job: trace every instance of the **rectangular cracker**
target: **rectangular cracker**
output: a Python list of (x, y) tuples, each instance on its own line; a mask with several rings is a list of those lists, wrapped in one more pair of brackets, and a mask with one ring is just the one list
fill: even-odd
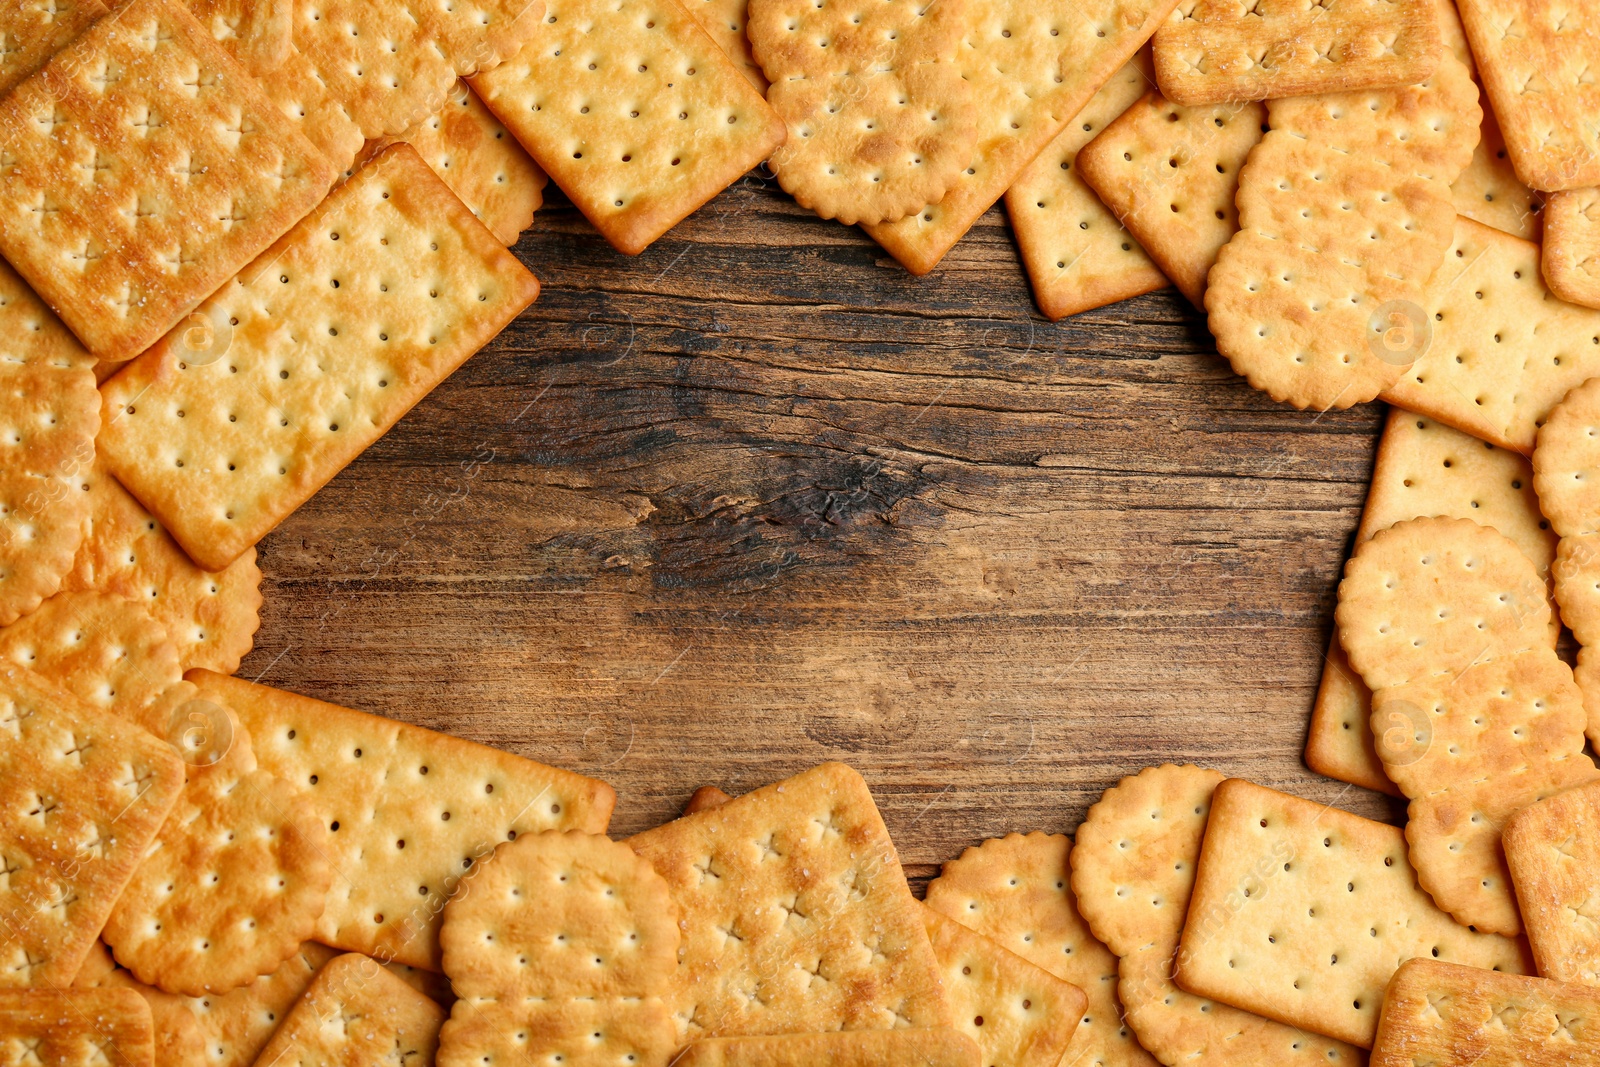
[(914, 275), (927, 274), (1106, 83), (1138, 51), (1173, 8), (1176, 0), (1119, 0), (1103, 5), (1072, 4), (1045, 8), (1018, 0), (971, 0), (971, 27), (956, 57), (981, 104), (979, 144), (966, 175), (939, 202), (896, 222), (862, 227)]
[(760, 66), (756, 61), (746, 31), (749, 0), (689, 0), (683, 5), (705, 32), (718, 44), (757, 91), (765, 97), (769, 83)]
[(1526, 968), (1517, 941), (1496, 935), (1480, 934), (1454, 922), (1418, 887), (1401, 829), (1232, 778), (1218, 786), (1213, 801), (1177, 961), (1176, 983), (1187, 991), (1366, 1048), (1372, 1047), (1384, 989), (1399, 963), (1419, 955), (1518, 972)]
[(209, 570), (223, 570), (393, 426), (407, 411), (495, 335), (538, 295), (538, 282), (466, 208), (409, 145), (399, 143), (372, 160), (259, 259), (205, 303), (198, 313), (205, 329), (178, 328), (103, 387), (101, 454), (121, 482), (153, 513), (196, 562)]
[(296, 49), (291, 49), (290, 54), (270, 76), (261, 82), (267, 97), (302, 135), (322, 151), (340, 173), (350, 171), (365, 144), (364, 134), (341, 102), (333, 97), (310, 60)]
[(1084, 991), (1008, 950), (991, 939), (924, 905), (920, 910), (941, 971), (955, 1025), (979, 1046), (984, 1064), (1006, 1064), (1012, 1067), (1055, 1067), (1062, 1060), (1077, 1031), (1088, 1002)]
[(1181, 0), (1171, 18), (1155, 34), (1154, 45), (1157, 80), (1166, 99), (1190, 106), (1412, 85), (1432, 74), (1442, 47), (1434, 0), (1263, 0)]
[[(1357, 545), (1398, 521), (1437, 515), (1469, 519), (1494, 528), (1514, 540), (1546, 580), (1558, 540), (1540, 512), (1531, 466), (1523, 455), (1484, 442), (1428, 418), (1394, 407), (1390, 412), (1379, 446), (1362, 520), (1354, 538)], [(1350, 666), (1336, 636), (1331, 641), (1312, 714), (1305, 756), (1308, 766), (1326, 776), (1399, 796), (1399, 791), (1384, 772), (1376, 753), (1370, 723), (1371, 693)], [(1551, 644), (1553, 648), (1560, 628), (1552, 626)]]
[(1542, 977), (1600, 987), (1600, 783), (1589, 783), (1560, 793), (1521, 810), (1508, 820), (1503, 833), (1505, 854), (1535, 962)]
[(1479, 76), (1503, 130), (1513, 167), (1521, 180), (1533, 188), (1549, 192), (1600, 184), (1600, 87), (1593, 75), (1594, 64), (1600, 60), (1600, 21), (1592, 7), (1563, 0), (1457, 0), (1463, 24), (1478, 64)]
[(1550, 197), (1544, 208), (1544, 240), (1541, 266), (1544, 279), (1554, 295), (1563, 300), (1593, 308), (1600, 308), (1600, 188), (1587, 187), (1557, 192)]
[(251, 1067), (278, 1026), (309, 986), (318, 971), (340, 953), (317, 943), (308, 941), (273, 973), (223, 995), (182, 999), (197, 1021), (205, 1048), (205, 1067)]
[(184, 766), (171, 747), (138, 726), (91, 708), (27, 671), (0, 662), (0, 809), (10, 813), (0, 826), (0, 966), (0, 989), (33, 986), (60, 987), (72, 982), (124, 886), (180, 794), (185, 778)]
[(331, 164), (277, 111), (241, 66), (218, 45), (177, 0), (133, 0), (77, 38), (0, 103), (0, 251), (99, 359), (127, 360), (155, 341), (200, 301), (271, 244), (320, 201), (338, 175)]
[(1528, 188), (1517, 176), (1509, 161), (1502, 133), (1490, 107), (1483, 101), (1484, 118), (1479, 142), (1471, 162), (1450, 188), (1458, 214), (1524, 239), (1538, 240), (1541, 232), (1541, 212), (1544, 208), (1544, 195)]
[(435, 971), (439, 969), (437, 935), (442, 907), (476, 862), (501, 841), (531, 831), (568, 828), (603, 834), (614, 804), (615, 792), (603, 783), (472, 742), (207, 671), (188, 674), (204, 696), (234, 709), (250, 734), (261, 768), (302, 789), (332, 834), (336, 875), (314, 937), (326, 944)]
[(1082, 148), (1119, 115), (1127, 111), (1143, 93), (1149, 78), (1149, 58), (1143, 51), (1116, 73), (1048, 146), (1023, 171), (1005, 195), (1007, 211), (1039, 308), (1053, 320), (1166, 287), (1167, 278), (1084, 180), (1074, 164)]
[(1540, 273), (1540, 246), (1468, 219), (1457, 218), (1452, 246), (1425, 292), (1421, 305), (1432, 332), (1423, 352), (1401, 378), (1383, 391), (1380, 398), (1508, 449), (1531, 454), (1539, 424), (1572, 387), (1600, 373), (1600, 312), (1560, 301), (1548, 290)]
[(501, 67), (471, 79), (475, 91), (614, 248), (635, 255), (762, 160), (785, 139), (784, 123), (728, 57), (683, 8), (665, 0), (549, 0), (544, 31)]
[(148, 1004), (133, 989), (105, 989), (0, 991), (0, 1062), (19, 1065), (37, 1064), (52, 1067), (151, 1067), (155, 1064), (152, 1020)]
[(47, 60), (108, 11), (101, 0), (14, 0), (0, 8), (0, 97), (44, 65)]
[(971, 1039), (948, 1028), (923, 1029), (861, 1030), (779, 1036), (711, 1039), (695, 1042), (674, 1060), (675, 1067), (976, 1067), (987, 1062)]
[(1370, 1062), (1372, 1067), (1417, 1067), (1423, 1065), (1555, 1067), (1600, 1061), (1600, 991), (1573, 984), (1499, 973), (1426, 959), (1413, 959), (1399, 968), (1388, 988), (1382, 1020)]
[(155, 1062), (160, 1065), (196, 1065), (206, 1062), (205, 1041), (195, 1017), (184, 998), (141, 983), (127, 971), (117, 966), (109, 950), (103, 942), (97, 942), (73, 982), (73, 988), (84, 989), (102, 988), (132, 990), (144, 1000), (152, 1019)]
[(894, 848), (864, 781), (846, 765), (831, 763), (633, 837), (628, 843), (665, 878), (682, 912), (681, 987), (677, 1012), (685, 1039), (850, 1029), (947, 1026), (951, 1020), (939, 968)]
[(437, 1004), (388, 971), (376, 960), (351, 952), (329, 961), (319, 972), (260, 1053), (257, 1062), (265, 1067), (354, 1067), (381, 1063), (403, 1065), (432, 1064), (445, 1014)]
[(190, 10), (219, 43), (255, 76), (264, 78), (282, 64), (292, 51), (293, 0), (187, 0)]

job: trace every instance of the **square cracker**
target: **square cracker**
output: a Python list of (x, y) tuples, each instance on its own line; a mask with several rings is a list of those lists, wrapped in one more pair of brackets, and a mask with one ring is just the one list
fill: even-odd
[(913, 274), (927, 274), (1119, 69), (1132, 58), (1174, 6), (1175, 0), (1118, 0), (1105, 6), (1062, 2), (1042, 5), (1016, 0), (970, 0), (970, 27), (956, 58), (981, 105), (978, 146), (968, 170), (940, 202), (895, 222), (863, 228)]
[(1593, 308), (1600, 308), (1600, 188), (1588, 187), (1560, 192), (1549, 197), (1544, 210), (1544, 240), (1541, 266), (1544, 279), (1554, 294), (1563, 300)]
[(340, 953), (317, 943), (308, 941), (273, 973), (221, 996), (211, 995), (195, 998), (179, 998), (197, 1020), (205, 1048), (205, 1067), (250, 1067), (273, 1033), (311, 983), (318, 971)]
[(118, 478), (201, 566), (214, 571), (226, 568), (397, 422), (406, 412), (504, 327), (537, 296), (538, 282), (463, 205), (409, 145), (399, 144), (374, 158), (258, 260), (207, 301), (199, 312), (209, 327), (202, 347), (195, 347), (196, 328), (179, 328), (103, 386), (101, 453)]
[(196, 1067), (206, 1060), (205, 1042), (196, 1019), (183, 997), (169, 994), (140, 982), (127, 971), (118, 967), (103, 942), (97, 942), (72, 983), (74, 988), (103, 988), (132, 990), (143, 998), (152, 1017), (155, 1062), (163, 1067), (178, 1065)]
[(257, 1062), (272, 1067), (363, 1067), (370, 1064), (432, 1064), (445, 1014), (440, 1007), (372, 959), (352, 952), (331, 960), (321, 970), (260, 1053)]
[(674, 1060), (674, 1067), (976, 1067), (987, 1062), (971, 1039), (948, 1028), (861, 1030), (765, 1037), (710, 1039), (694, 1043)]
[(1532, 952), (1541, 976), (1600, 987), (1600, 782), (1593, 782), (1565, 791), (1518, 811), (1507, 821), (1503, 834), (1505, 854)]
[(0, 102), (0, 251), (97, 357), (120, 362), (139, 353), (315, 206), (338, 176), (333, 166), (275, 109), (249, 74), (211, 38), (178, 0), (134, 0), (93, 26)]
[(0, 919), (8, 935), (0, 950), (0, 988), (67, 985), (73, 980), (124, 886), (180, 794), (185, 778), (184, 766), (170, 746), (135, 725), (84, 705), (69, 694), (10, 664), (0, 664), (0, 810), (11, 813), (0, 827)]
[(845, 765), (830, 762), (722, 805), (632, 837), (628, 843), (664, 877), (683, 913), (678, 1017), (685, 1039), (830, 1030), (944, 1026), (951, 1021), (937, 962), (892, 843), (863, 779)]
[(109, 10), (98, 0), (13, 0), (0, 8), (0, 95), (3, 95), (36, 71), (53, 55)]
[(293, 0), (187, 0), (191, 12), (236, 59), (257, 77), (265, 77), (278, 68), (292, 51)]
[(1517, 176), (1530, 187), (1550, 192), (1600, 184), (1600, 87), (1592, 73), (1600, 58), (1600, 21), (1591, 5), (1564, 0), (1457, 0), (1463, 24), (1478, 64), (1478, 73), (1499, 120)]
[(1139, 98), (1148, 83), (1149, 59), (1143, 51), (1100, 88), (1089, 103), (1018, 177), (1006, 194), (1006, 207), (1024, 264), (1040, 308), (1048, 318), (1056, 319), (1165, 287), (1169, 283), (1151, 258), (1087, 184), (1075, 164), (1084, 146)]
[(1164, 96), (1175, 103), (1201, 105), (1411, 85), (1423, 80), (1434, 70), (1442, 46), (1434, 0), (1230, 0), (1181, 0), (1176, 11), (1154, 36), (1157, 78)]
[(341, 174), (350, 170), (365, 144), (364, 134), (342, 102), (333, 96), (312, 62), (304, 54), (292, 49), (289, 55), (270, 77), (262, 80), (262, 87), (268, 98), (300, 133), (323, 153)]
[(722, 50), (675, 0), (550, 0), (543, 29), (512, 60), (471, 80), (475, 91), (614, 248), (635, 255), (762, 160), (785, 139), (783, 122)]
[[(1357, 545), (1397, 522), (1428, 516), (1463, 517), (1494, 528), (1512, 539), (1533, 564), (1542, 580), (1547, 578), (1555, 555), (1557, 538), (1540, 511), (1530, 464), (1524, 456), (1484, 442), (1423, 416), (1392, 407), (1380, 442), (1363, 515), (1354, 539)], [(1312, 715), (1305, 756), (1308, 766), (1320, 773), (1367, 788), (1400, 795), (1378, 758), (1370, 725), (1371, 693), (1351, 667), (1335, 635), (1329, 648)], [(1551, 625), (1552, 649), (1560, 628)]]
[(1425, 959), (1413, 959), (1399, 968), (1388, 988), (1382, 1019), (1371, 1059), (1371, 1067), (1415, 1067), (1419, 1065), (1553, 1067), (1600, 1061), (1600, 991), (1578, 985), (1494, 972)]
[(107, 988), (0, 992), (0, 1063), (19, 1065), (36, 1064), (51, 1067), (154, 1067), (154, 1038), (150, 1008), (137, 992), (130, 989)]
[(767, 78), (756, 61), (746, 31), (748, 16), (748, 0), (688, 0), (684, 6), (705, 32), (718, 44), (757, 91), (765, 97), (769, 84)]
[(1544, 195), (1531, 189), (1518, 178), (1509, 160), (1502, 133), (1487, 101), (1482, 101), (1484, 116), (1480, 139), (1470, 164), (1460, 174), (1450, 189), (1458, 214), (1524, 239), (1538, 240), (1541, 232), (1541, 213), (1544, 209)]
[(1475, 932), (1452, 921), (1416, 884), (1401, 829), (1232, 778), (1216, 788), (1177, 960), (1176, 983), (1187, 991), (1366, 1048), (1371, 1048), (1385, 987), (1400, 962), (1422, 955), (1518, 973), (1526, 967), (1517, 940)]
[(605, 784), (465, 740), (206, 671), (189, 674), (203, 696), (232, 708), (250, 733), (260, 768), (302, 789), (330, 831), (336, 874), (314, 937), (330, 945), (432, 970), (439, 970), (437, 935), (442, 907), (477, 860), (487, 856), (496, 844), (520, 833), (549, 829), (576, 829), (603, 834), (614, 803), (614, 792)]

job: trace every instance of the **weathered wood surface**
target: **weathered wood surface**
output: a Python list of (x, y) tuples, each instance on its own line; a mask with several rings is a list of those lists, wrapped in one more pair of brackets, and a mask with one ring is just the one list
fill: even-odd
[(743, 791), (828, 758), (846, 759), (868, 777), (911, 873), (920, 878), (976, 840), (1017, 829), (1072, 830), (1105, 786), (1151, 762), (1191, 760), (1380, 818), (1396, 814), (1387, 799), (1313, 775), (1300, 757), (1342, 563), (1364, 496), (1382, 411), (1376, 406), (1318, 416), (1276, 405), (1229, 372), (1196, 313), (1172, 289), (1052, 325), (1037, 314), (1001, 211), (993, 210), (931, 277), (910, 278), (860, 232), (817, 219), (752, 174), (637, 259), (614, 254), (557, 194), (516, 249), (546, 287), (534, 307), (262, 544), (266, 607), (245, 677), (473, 738), (610, 780), (621, 793), (613, 830), (629, 834), (670, 817), (698, 784)]

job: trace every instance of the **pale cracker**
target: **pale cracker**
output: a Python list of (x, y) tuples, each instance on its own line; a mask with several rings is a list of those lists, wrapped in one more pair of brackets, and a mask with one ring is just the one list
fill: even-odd
[(748, 0), (691, 0), (683, 5), (704, 30), (723, 50), (759, 93), (765, 97), (769, 84), (753, 54), (746, 31), (748, 16)]
[(1550, 196), (1543, 210), (1544, 234), (1541, 266), (1544, 280), (1554, 294), (1563, 300), (1593, 308), (1600, 308), (1600, 188), (1587, 187), (1559, 192)]
[(976, 143), (980, 119), (977, 99), (954, 58), (968, 20), (968, 0), (874, 0), (865, 6), (800, 0), (751, 0), (747, 32), (754, 54), (771, 83), (766, 98), (787, 126), (787, 140), (772, 153), (769, 164), (781, 187), (805, 207), (848, 225), (891, 223), (940, 200), (967, 166)]
[(1414, 1067), (1418, 1065), (1506, 1067), (1561, 1067), (1600, 1060), (1600, 991), (1579, 985), (1505, 974), (1425, 959), (1413, 959), (1399, 968), (1388, 988), (1381, 1022), (1370, 1063), (1375, 1067)]
[(1082, 911), (1096, 934), (1118, 955), (1119, 992), (1127, 1017), (1141, 1043), (1165, 1064), (1226, 1067), (1239, 1063), (1360, 1065), (1365, 1057), (1358, 1049), (1184, 992), (1172, 983), (1172, 967), (1189, 902), (1212, 795), (1224, 774), (1191, 766), (1164, 765), (1122, 779), (1092, 807), (1078, 831), (1071, 855), (1072, 883)]
[(989, 1062), (969, 1037), (945, 1028), (883, 1030), (858, 1030), (781, 1036), (710, 1039), (693, 1043), (673, 1061), (673, 1067), (978, 1067)]
[(1503, 834), (1505, 854), (1533, 956), (1542, 977), (1600, 986), (1600, 783), (1591, 782), (1565, 791), (1520, 810), (1507, 821)]
[(944, 864), (941, 875), (928, 884), (927, 906), (990, 938), (1085, 992), (1088, 1006), (1062, 1067), (1154, 1067), (1156, 1061), (1141, 1047), (1126, 1024), (1117, 997), (1117, 958), (1090, 933), (1069, 883), (1069, 838), (1037, 832), (1011, 835), (969, 848), (957, 859)]
[(1021, 0), (969, 0), (969, 31), (956, 57), (980, 104), (979, 143), (965, 174), (941, 201), (894, 223), (865, 227), (868, 233), (914, 275), (929, 272), (1116, 72), (1129, 61), (1171, 11), (1176, 0), (1119, 0), (1103, 5), (1074, 4), (1048, 8)]
[(1150, 254), (1153, 260), (1196, 307), (1202, 307), (1207, 274), (1221, 249), (1238, 229), (1235, 199), (1240, 171), (1252, 148), (1260, 142), (1266, 123), (1266, 105), (1252, 102), (1195, 107), (1176, 106), (1152, 90), (1112, 123), (1078, 154), (1078, 172)]
[[(1392, 407), (1380, 442), (1356, 543), (1364, 542), (1375, 532), (1402, 520), (1432, 516), (1469, 518), (1509, 536), (1534, 565), (1542, 580), (1549, 576), (1557, 538), (1540, 512), (1532, 468), (1525, 457), (1478, 440), (1430, 419)], [(1312, 714), (1305, 756), (1311, 769), (1337, 779), (1399, 796), (1398, 790), (1383, 771), (1370, 729), (1371, 693), (1349, 665), (1335, 634), (1331, 641)], [(1552, 615), (1550, 631), (1552, 646), (1559, 632)]]
[(850, 768), (831, 762), (747, 794), (719, 808), (677, 820), (632, 838), (629, 843), (667, 882), (684, 917), (678, 1016), (684, 1039), (844, 1029), (944, 1026), (950, 1021), (937, 963), (893, 846), (864, 781)]
[(701, 811), (712, 810), (731, 801), (733, 797), (716, 786), (700, 786), (692, 795), (682, 810), (682, 815), (686, 816), (695, 814)]
[(1232, 778), (1215, 790), (1177, 961), (1176, 982), (1182, 989), (1362, 1047), (1371, 1047), (1385, 986), (1398, 965), (1409, 957), (1426, 956), (1516, 972), (1526, 968), (1518, 941), (1476, 932), (1456, 923), (1419, 888), (1407, 858), (1401, 829)]
[(924, 905), (921, 911), (939, 965), (957, 1029), (977, 1043), (984, 1064), (1006, 1064), (1010, 1067), (1055, 1067), (1062, 1060), (1079, 1027), (1087, 1002), (1084, 992), (975, 931)]
[[(499, 845), (474, 873), (470, 888), (447, 904), (440, 938), (444, 970), (459, 997), (439, 1037), (439, 1067), (474, 1067), (498, 1062), (667, 1064), (679, 1044), (671, 997), (678, 976), (679, 914), (666, 884), (650, 865), (626, 845), (577, 831), (546, 831)], [(572, 1024), (594, 1020), (594, 1028)]]
[(123, 989), (0, 991), (0, 1063), (7, 1067), (46, 1065), (53, 1067), (152, 1067), (155, 1063), (151, 1013), (146, 1003), (135, 991)]
[[(288, 783), (260, 769), (247, 731), (226, 708), (213, 705), (195, 712), (206, 726), (223, 733), (232, 744), (204, 766), (192, 767), (183, 796), (121, 895), (101, 936), (139, 981), (182, 995), (223, 994), (272, 973), (313, 933), (334, 877), (327, 832), (304, 795)], [(226, 724), (204, 722), (206, 711), (226, 717)]]
[(74, 988), (115, 988), (132, 989), (144, 999), (152, 1016), (155, 1063), (164, 1067), (196, 1067), (205, 1060), (205, 1040), (196, 1018), (185, 999), (144, 984), (116, 965), (109, 951), (102, 942), (96, 942), (72, 983)]
[(220, 996), (208, 995), (197, 998), (182, 998), (197, 1020), (205, 1045), (204, 1067), (250, 1067), (273, 1033), (311, 983), (317, 972), (340, 953), (314, 942), (307, 942), (272, 974)]
[(1129, 110), (1148, 85), (1149, 56), (1142, 50), (1098, 91), (1088, 104), (1021, 174), (1005, 195), (1006, 205), (1019, 250), (1039, 307), (1049, 319), (1056, 319), (1166, 287), (1168, 279), (1084, 180), (1075, 163), (1083, 147), (1118, 116)]
[(438, 1005), (383, 968), (376, 960), (354, 953), (339, 956), (325, 965), (260, 1053), (256, 1062), (263, 1067), (365, 1067), (375, 1063), (432, 1064), (445, 1014)]
[(107, 11), (101, 0), (14, 0), (0, 9), (0, 95), (3, 95), (40, 68), (46, 61)]
[(89, 29), (0, 103), (0, 251), (99, 359), (128, 360), (155, 341), (201, 300), (262, 251), (322, 199), (338, 174), (331, 164), (282, 117), (243, 68), (216, 43), (178, 0), (133, 0)]
[(1600, 25), (1591, 9), (1563, 0), (1457, 0), (1462, 20), (1478, 64), (1478, 72), (1500, 123), (1516, 173), (1527, 185), (1547, 192), (1600, 184), (1600, 89), (1590, 71), (1600, 59)]
[(268, 98), (301, 134), (321, 151), (341, 173), (349, 170), (363, 149), (365, 138), (362, 131), (340, 100), (333, 96), (311, 60), (297, 50), (291, 49), (290, 55), (261, 85)]
[(1484, 115), (1480, 138), (1471, 162), (1460, 174), (1451, 188), (1452, 196), (1458, 214), (1524, 239), (1538, 240), (1541, 232), (1541, 215), (1545, 203), (1543, 195), (1528, 188), (1516, 175), (1509, 161), (1502, 134), (1487, 101), (1481, 101)]
[(253, 75), (264, 78), (283, 64), (293, 50), (292, 37), (294, 0), (187, 0), (190, 10), (215, 39)]
[(1434, 0), (1244, 0), (1183, 0), (1154, 36), (1156, 76), (1164, 97), (1178, 104), (1203, 105), (1404, 86), (1424, 81), (1435, 70), (1442, 47)]
[(259, 619), (261, 574), (252, 548), (220, 572), (205, 571), (193, 563), (155, 518), (129, 494), (100, 461), (82, 479), (91, 502), (86, 531), (72, 568), (62, 580), (62, 593), (97, 590), (136, 601), (168, 632), (182, 669), (203, 668), (231, 675), (252, 646)]
[(436, 971), (439, 967), (437, 932), (444, 903), (476, 862), (513, 835), (547, 829), (574, 829), (604, 833), (616, 796), (608, 785), (468, 741), (203, 670), (189, 673), (203, 697), (235, 710), (249, 732), (260, 767), (303, 789), (331, 835), (335, 879), (315, 936), (321, 942)]
[(0, 949), (0, 988), (68, 985), (76, 975), (114, 903), (181, 792), (185, 768), (169, 746), (142, 729), (90, 707), (38, 677), (8, 664), (0, 664), (0, 810), (15, 813), (0, 824), (0, 917), (9, 935)]
[(783, 121), (680, 5), (659, 0), (553, 0), (548, 6), (544, 31), (515, 57), (470, 82), (488, 106), (610, 243), (624, 253), (636, 254), (762, 160), (784, 140)]
[(537, 296), (538, 282), (461, 203), (408, 144), (396, 144), (371, 161), (254, 264), (207, 301), (198, 313), (217, 330), (199, 362), (192, 358), (187, 329), (177, 329), (102, 387), (104, 428), (97, 443), (108, 466), (197, 563), (210, 570), (223, 570), (389, 429), (433, 388), (493, 337)]
[(505, 246), (515, 245), (521, 232), (529, 227), (541, 203), (548, 178), (464, 81), (457, 81), (441, 109), (398, 136), (368, 145), (370, 155), (396, 140), (410, 143), (434, 171)]
[(1369, 401), (1399, 377), (1420, 351), (1409, 335), (1391, 337), (1394, 320), (1416, 306), (1449, 247), (1455, 214), (1449, 187), (1471, 158), (1482, 121), (1476, 88), (1463, 64), (1446, 54), (1428, 80), (1399, 90), (1373, 90), (1270, 101), (1269, 130), (1242, 170), (1237, 198), (1241, 230), (1225, 245), (1208, 277), (1205, 304), (1218, 349), (1253, 386), (1297, 407), (1324, 410)]

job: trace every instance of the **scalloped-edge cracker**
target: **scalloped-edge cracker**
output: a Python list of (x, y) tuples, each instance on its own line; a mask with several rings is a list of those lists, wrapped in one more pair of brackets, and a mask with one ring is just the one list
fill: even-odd
[(710, 1039), (694, 1042), (674, 1061), (675, 1067), (979, 1067), (987, 1062), (971, 1039), (949, 1028), (904, 1028), (892, 1030), (859, 1030), (761, 1037)]
[(197, 1020), (205, 1046), (204, 1067), (250, 1067), (275, 1030), (326, 963), (340, 954), (335, 950), (309, 940), (273, 973), (223, 995), (208, 995), (196, 998), (180, 998)]
[(1520, 810), (1507, 821), (1503, 834), (1505, 854), (1533, 956), (1542, 977), (1600, 987), (1600, 783), (1589, 783), (1563, 792)]
[(432, 1064), (444, 1015), (443, 1009), (372, 959), (350, 952), (325, 964), (262, 1050), (256, 1062), (264, 1067), (361, 1067), (370, 1063)]
[(1556, 561), (1551, 569), (1561, 617), (1581, 645), (1575, 677), (1584, 694), (1589, 713), (1591, 738), (1600, 738), (1600, 690), (1595, 690), (1591, 648), (1600, 643), (1600, 496), (1592, 487), (1600, 456), (1594, 438), (1600, 423), (1600, 381), (1591, 379), (1573, 388), (1552, 411), (1540, 430), (1533, 454), (1534, 483), (1542, 508), (1560, 538)]
[(1543, 277), (1553, 293), (1562, 300), (1592, 308), (1600, 308), (1600, 189), (1593, 186), (1559, 192), (1550, 196), (1543, 209), (1544, 233), (1541, 265)]
[(156, 1062), (151, 1012), (145, 1001), (133, 990), (114, 988), (0, 991), (0, 1053), (6, 1064), (58, 1067), (152, 1067)]

